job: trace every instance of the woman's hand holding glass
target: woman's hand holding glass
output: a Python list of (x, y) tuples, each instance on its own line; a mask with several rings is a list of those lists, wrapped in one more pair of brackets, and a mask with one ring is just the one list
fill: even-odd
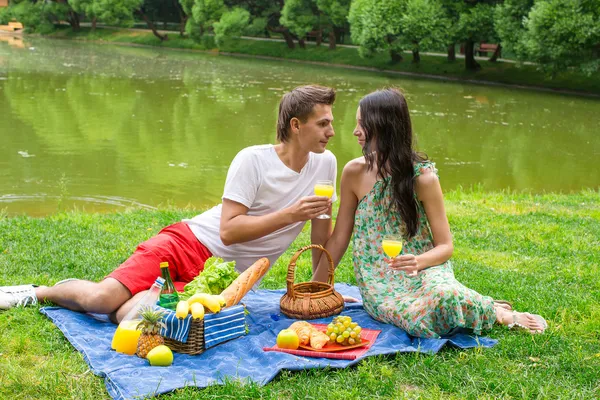
[(411, 254), (401, 254), (403, 245), (402, 238), (399, 236), (384, 236), (382, 243), (382, 247), (385, 253), (390, 258), (387, 260), (390, 268), (395, 271), (405, 271), (408, 276), (416, 276), (418, 272), (418, 265), (416, 257)]
[(390, 268), (396, 271), (402, 271), (406, 272), (407, 276), (413, 277), (417, 275), (419, 270), (418, 260), (415, 255), (411, 254), (402, 254), (390, 260), (389, 264)]

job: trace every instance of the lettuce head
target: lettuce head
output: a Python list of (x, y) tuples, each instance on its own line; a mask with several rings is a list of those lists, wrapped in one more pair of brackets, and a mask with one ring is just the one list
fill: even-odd
[(211, 257), (205, 262), (203, 271), (192, 281), (185, 285), (183, 294), (180, 297), (184, 300), (197, 293), (219, 294), (235, 280), (239, 274), (235, 269), (235, 261), (225, 262), (222, 258), (216, 257)]

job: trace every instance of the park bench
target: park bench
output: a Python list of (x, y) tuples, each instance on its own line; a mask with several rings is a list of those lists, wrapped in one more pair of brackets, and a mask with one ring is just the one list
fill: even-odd
[(477, 50), (480, 56), (485, 56), (488, 52), (494, 54), (497, 50), (498, 52), (497, 58), (501, 57), (500, 56), (500, 52), (498, 48), (499, 46), (498, 44), (480, 43), (479, 45), (479, 49)]
[(6, 31), (13, 32), (17, 30), (21, 30), (23, 29), (23, 25), (19, 22), (9, 22), (8, 25), (0, 25), (0, 30)]
[(9, 21), (8, 26), (13, 28), (13, 30), (22, 30), (23, 28), (23, 24), (19, 22), (10, 22)]

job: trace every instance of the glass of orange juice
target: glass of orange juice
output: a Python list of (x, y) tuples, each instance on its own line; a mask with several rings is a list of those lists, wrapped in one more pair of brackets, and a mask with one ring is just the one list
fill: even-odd
[[(384, 252), (390, 259), (398, 256), (402, 252), (403, 244), (402, 237), (399, 235), (385, 235), (382, 241), (382, 248)], [(414, 272), (407, 276), (414, 276), (418, 273)]]
[(385, 254), (390, 258), (394, 258), (401, 253), (403, 244), (401, 236), (389, 235), (383, 237), (382, 244), (382, 248)]
[[(314, 187), (314, 193), (318, 196), (322, 196), (330, 198), (333, 196), (334, 190), (333, 182), (330, 180), (318, 180)], [(316, 217), (318, 219), (330, 219), (330, 216), (327, 214), (323, 214)]]
[(137, 326), (142, 320), (126, 320), (128, 321), (123, 321), (118, 325), (111, 344), (112, 349), (125, 354), (132, 355), (136, 353), (138, 341), (142, 331), (137, 329)]

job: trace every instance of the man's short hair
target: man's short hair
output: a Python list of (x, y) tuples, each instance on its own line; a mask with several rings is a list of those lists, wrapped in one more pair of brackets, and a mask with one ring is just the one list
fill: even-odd
[(320, 104), (331, 105), (334, 103), (336, 94), (334, 89), (317, 85), (307, 85), (298, 87), (283, 95), (279, 105), (279, 109), (277, 125), (277, 138), (279, 142), (288, 142), (290, 134), (289, 132), (290, 122), (293, 117), (298, 118), (301, 122), (305, 122), (312, 112), (315, 105)]

